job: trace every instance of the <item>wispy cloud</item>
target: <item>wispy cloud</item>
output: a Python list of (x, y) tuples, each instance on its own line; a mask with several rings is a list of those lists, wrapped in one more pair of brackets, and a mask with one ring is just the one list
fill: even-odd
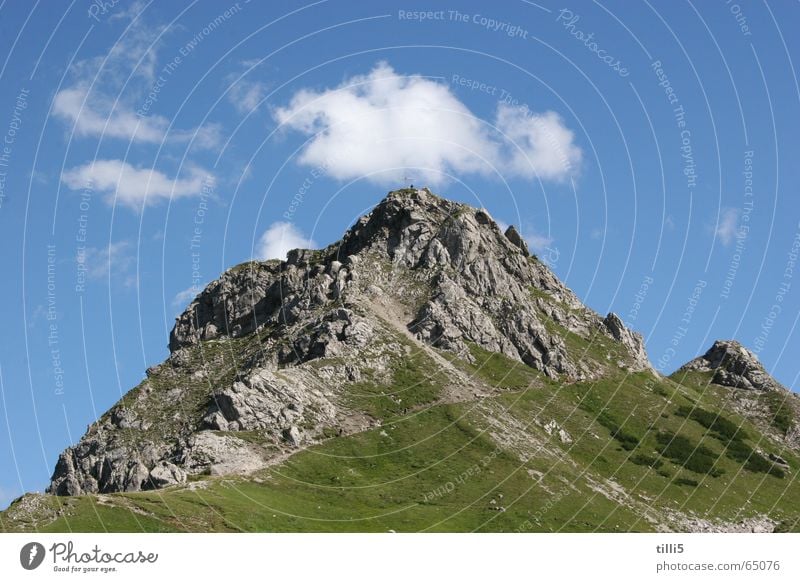
[[(153, 22), (144, 14), (148, 3), (136, 1), (126, 7), (118, 6), (108, 18), (109, 22), (120, 23), (123, 27), (113, 45), (105, 52), (97, 56), (81, 59), (74, 62), (70, 72), (74, 78), (88, 80), (95, 85), (108, 85), (119, 86), (139, 82), (150, 83), (155, 79), (158, 65), (158, 52), (161, 47), (161, 40), (166, 32), (165, 26)], [(133, 91), (134, 87), (130, 86), (126, 89)]]
[(733, 242), (736, 236), (738, 228), (739, 211), (734, 208), (725, 208), (722, 212), (721, 216), (715, 230), (715, 234), (723, 245), (728, 246)]
[(191, 302), (202, 290), (203, 286), (192, 285), (192, 286), (177, 293), (173, 299), (172, 304), (173, 308), (183, 308)]
[(164, 200), (169, 200), (200, 195), (204, 190), (213, 188), (214, 178), (211, 174), (197, 167), (190, 168), (184, 178), (171, 178), (156, 169), (137, 168), (123, 161), (112, 159), (110, 160), (98, 160), (65, 171), (61, 180), (71, 190), (79, 190), (90, 187), (94, 190), (105, 194), (108, 202), (116, 202), (135, 210), (140, 210), (146, 205), (156, 204)]
[(80, 137), (90, 137), (124, 139), (141, 143), (191, 144), (203, 148), (212, 148), (220, 143), (221, 126), (215, 122), (187, 130), (169, 128), (169, 120), (165, 117), (151, 114), (145, 115), (135, 111), (121, 101), (114, 102), (111, 98), (96, 90), (89, 94), (87, 89), (81, 86), (75, 86), (61, 91), (56, 95), (53, 106), (53, 115), (72, 124), (75, 134)]
[(476, 173), (489, 174), (494, 171), (530, 179), (564, 180), (577, 171), (583, 153), (574, 142), (574, 135), (555, 112), (535, 113), (526, 108), (499, 104), (492, 123), (477, 118), (443, 83), (418, 76), (400, 76), (387, 63), (380, 63), (368, 74), (350, 78), (336, 88), (321, 91), (299, 90), (287, 106), (274, 109), (274, 119), (285, 127), (312, 137), (298, 158), (299, 163), (312, 166), (326, 165), (330, 175), (338, 179), (365, 177), (379, 183), (396, 181), (397, 175), (406, 169), (412, 170), (429, 183), (444, 183), (446, 173)]
[(128, 285), (135, 283), (135, 279), (131, 274), (131, 268), (135, 265), (136, 259), (133, 253), (133, 246), (127, 241), (110, 242), (106, 247), (87, 247), (78, 251), (76, 258), (79, 268), (84, 269), (88, 277), (95, 280), (106, 279), (110, 275)]
[(79, 136), (88, 136), (121, 138), (144, 142), (157, 143), (164, 141), (168, 124), (166, 119), (158, 116), (148, 117), (141, 117), (121, 104), (114, 105), (110, 99), (96, 92), (92, 105), (88, 101), (88, 89), (76, 86), (61, 91), (56, 95), (53, 106), (53, 115), (73, 124), (75, 133)]
[(166, 81), (158, 73), (158, 53), (163, 27), (154, 25), (145, 19), (142, 4), (136, 2), (127, 10), (122, 9), (108, 20), (130, 20), (124, 32), (106, 55), (79, 60), (71, 67), (71, 84), (55, 94), (52, 112), (53, 116), (69, 124), (76, 136), (130, 140), (139, 143), (162, 144), (190, 144), (202, 148), (214, 148), (220, 143), (221, 129), (218, 124), (208, 124), (187, 129), (171, 128), (169, 118), (151, 112), (157, 106), (160, 94), (166, 93)]
[(534, 230), (529, 228), (522, 233), (523, 238), (525, 239), (530, 249), (535, 252), (540, 253), (544, 251), (553, 244), (554, 240), (552, 237), (542, 234)]
[(295, 226), (291, 223), (287, 222), (275, 222), (270, 225), (260, 238), (256, 251), (256, 257), (263, 260), (272, 259), (285, 259), (288, 251), (297, 248), (313, 248), (317, 246), (313, 240), (307, 237)]
[(246, 61), (241, 64), (248, 69), (245, 72), (228, 75), (225, 80), (228, 85), (227, 90), (227, 97), (230, 103), (241, 113), (249, 113), (258, 107), (265, 97), (270, 86), (265, 82), (248, 78), (252, 70), (257, 64), (255, 61)]

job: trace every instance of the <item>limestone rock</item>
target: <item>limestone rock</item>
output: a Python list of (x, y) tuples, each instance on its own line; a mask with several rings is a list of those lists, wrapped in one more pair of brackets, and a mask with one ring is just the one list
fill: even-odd
[(177, 461), (189, 472), (195, 474), (225, 475), (230, 474), (246, 474), (257, 470), (265, 466), (266, 462), (263, 451), (243, 440), (232, 435), (224, 435), (216, 434), (210, 431), (200, 431), (189, 437)]
[(156, 488), (160, 488), (172, 485), (179, 484), (186, 482), (186, 472), (172, 463), (165, 461), (161, 461), (149, 471), (149, 480), (151, 485)]
[(548, 435), (555, 435), (561, 442), (565, 444), (569, 444), (573, 442), (571, 435), (564, 429), (553, 419), (543, 426)]

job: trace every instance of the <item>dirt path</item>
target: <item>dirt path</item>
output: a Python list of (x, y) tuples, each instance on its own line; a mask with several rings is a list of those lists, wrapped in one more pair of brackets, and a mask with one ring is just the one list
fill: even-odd
[(419, 349), (431, 358), (445, 373), (449, 380), (445, 386), (445, 391), (442, 403), (451, 403), (468, 401), (492, 395), (494, 390), (482, 382), (479, 378), (471, 376), (454, 364), (431, 346), (419, 340), (408, 329), (407, 322), (413, 320), (413, 314), (406, 310), (403, 306), (391, 301), (387, 301), (384, 295), (372, 298), (368, 305), (375, 316), (408, 339)]

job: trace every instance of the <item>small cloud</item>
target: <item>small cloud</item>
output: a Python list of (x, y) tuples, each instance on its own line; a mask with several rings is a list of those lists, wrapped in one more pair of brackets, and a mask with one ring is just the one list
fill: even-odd
[(242, 76), (234, 74), (227, 77), (226, 81), (230, 84), (227, 91), (227, 97), (230, 103), (241, 113), (245, 114), (249, 113), (258, 107), (263, 101), (267, 93), (269, 86), (265, 83), (258, 81), (249, 80)]
[(504, 232), (508, 229), (509, 225), (509, 224), (501, 220), (495, 219), (495, 221), (498, 226), (502, 232)]
[(575, 171), (581, 160), (581, 151), (574, 143), (574, 135), (555, 112), (534, 113), (527, 108), (498, 104), (493, 123), (477, 118), (455, 95), (447, 84), (424, 77), (399, 75), (386, 63), (380, 63), (367, 74), (351, 77), (335, 88), (321, 91), (299, 90), (287, 106), (274, 109), (273, 116), (282, 126), (311, 137), (297, 159), (300, 164), (315, 167), (324, 166), (333, 178), (343, 180), (364, 177), (379, 184), (395, 180), (400, 171), (412, 170), (428, 183), (441, 184), (448, 173), (467, 174), (489, 174), (495, 171), (528, 179), (564, 180)]
[(48, 174), (42, 171), (34, 170), (32, 173), (32, 177), (35, 182), (42, 185), (45, 185), (49, 183), (50, 179)]
[(173, 299), (172, 304), (173, 308), (182, 308), (189, 304), (203, 289), (203, 286), (192, 285), (191, 287), (177, 293)]
[(80, 190), (88, 188), (104, 193), (108, 202), (117, 202), (139, 212), (145, 205), (152, 205), (162, 201), (194, 196), (213, 190), (214, 177), (199, 168), (191, 168), (188, 172), (188, 176), (183, 178), (170, 178), (161, 172), (153, 169), (137, 168), (120, 160), (94, 160), (96, 161), (69, 170), (63, 173), (61, 178), (63, 183), (72, 190)]
[(527, 229), (522, 235), (531, 250), (535, 252), (540, 253), (548, 249), (554, 243), (554, 238), (538, 233), (531, 229)]
[(298, 248), (313, 248), (317, 246), (315, 242), (304, 235), (292, 223), (284, 222), (275, 222), (269, 226), (260, 238), (256, 252), (256, 257), (262, 260), (275, 259), (285, 260), (287, 251)]
[(725, 208), (715, 229), (715, 234), (723, 245), (728, 246), (732, 243), (736, 236), (737, 232), (739, 212), (736, 208)]
[(130, 21), (134, 21), (139, 17), (143, 16), (144, 9), (147, 8), (147, 3), (142, 0), (135, 0), (128, 6), (121, 6), (118, 11), (113, 12), (108, 18), (112, 21), (117, 20)]
[(135, 277), (130, 276), (130, 269), (135, 263), (136, 259), (132, 251), (132, 245), (127, 241), (112, 242), (103, 248), (89, 247), (78, 251), (76, 258), (79, 269), (84, 269), (89, 279), (97, 280), (107, 278), (112, 275), (116, 278), (122, 278), (127, 287), (135, 283)]
[(590, 239), (595, 240), (602, 240), (607, 232), (605, 228), (595, 227), (590, 232)]

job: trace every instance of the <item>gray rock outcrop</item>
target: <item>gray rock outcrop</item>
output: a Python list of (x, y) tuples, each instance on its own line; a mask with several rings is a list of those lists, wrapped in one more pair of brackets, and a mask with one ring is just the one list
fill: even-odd
[(647, 355), (642, 336), (638, 333), (631, 330), (625, 327), (621, 319), (615, 313), (609, 313), (603, 321), (604, 325), (615, 340), (619, 342), (625, 347), (633, 361), (633, 367), (637, 370), (647, 370), (654, 371)]
[(506, 238), (508, 238), (510, 242), (516, 246), (522, 251), (525, 256), (529, 256), (530, 252), (527, 243), (512, 224), (506, 229), (505, 234)]
[(779, 391), (787, 389), (775, 380), (763, 367), (756, 355), (736, 341), (730, 340), (717, 340), (704, 355), (694, 359), (683, 366), (680, 370), (694, 370), (713, 373), (712, 380), (715, 384), (748, 390), (765, 391)]

